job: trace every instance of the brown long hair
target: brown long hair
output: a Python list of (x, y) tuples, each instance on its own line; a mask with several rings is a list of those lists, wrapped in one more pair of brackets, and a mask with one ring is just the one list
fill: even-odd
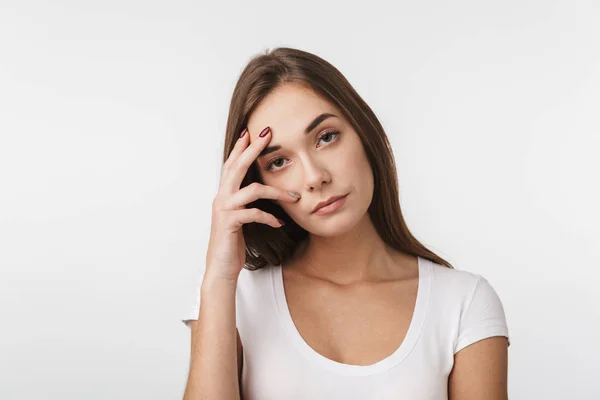
[[(266, 96), (282, 85), (290, 83), (309, 88), (338, 108), (360, 137), (373, 171), (374, 181), (374, 193), (368, 212), (376, 230), (384, 242), (396, 250), (427, 259), (449, 268), (453, 266), (429, 250), (412, 235), (404, 220), (399, 202), (397, 174), (393, 153), (384, 129), (373, 112), (338, 69), (320, 57), (302, 50), (286, 47), (278, 47), (253, 56), (241, 73), (233, 91), (226, 128), (223, 163), (227, 160), (242, 130), (246, 125), (252, 112)], [(251, 270), (259, 269), (267, 265), (279, 265), (293, 255), (297, 245), (309, 235), (307, 231), (295, 223), (279, 205), (269, 199), (259, 199), (246, 205), (247, 208), (258, 208), (285, 221), (283, 228), (276, 228), (260, 223), (249, 223), (242, 226), (246, 247), (246, 260), (244, 268)], [(254, 182), (262, 183), (256, 161), (250, 167), (241, 184), (242, 188)]]

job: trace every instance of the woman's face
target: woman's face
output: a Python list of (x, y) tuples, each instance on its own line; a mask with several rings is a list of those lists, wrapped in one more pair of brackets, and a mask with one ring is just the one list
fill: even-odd
[[(338, 109), (317, 95), (310, 89), (295, 84), (287, 84), (280, 87), (266, 97), (252, 113), (247, 124), (251, 142), (262, 139), (257, 136), (268, 125), (271, 129), (270, 141), (256, 163), (262, 182), (266, 185), (299, 193), (302, 197), (293, 204), (275, 201), (297, 224), (309, 232), (321, 236), (336, 236), (354, 227), (365, 215), (373, 197), (373, 175), (360, 138), (343, 117)], [(336, 211), (326, 215), (318, 215), (311, 211), (320, 202), (332, 196), (347, 194), (343, 206)], [(331, 113), (306, 134), (307, 127), (322, 113)]]

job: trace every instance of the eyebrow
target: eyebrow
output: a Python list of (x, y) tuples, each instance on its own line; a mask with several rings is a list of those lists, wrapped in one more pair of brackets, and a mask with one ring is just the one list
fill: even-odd
[[(329, 118), (332, 117), (338, 118), (338, 116), (334, 114), (328, 113), (322, 113), (313, 120), (305, 129), (304, 134), (307, 135), (317, 127), (320, 123)], [(257, 158), (260, 158), (272, 152), (279, 150), (283, 146), (277, 145), (272, 146), (268, 146), (261, 152)]]

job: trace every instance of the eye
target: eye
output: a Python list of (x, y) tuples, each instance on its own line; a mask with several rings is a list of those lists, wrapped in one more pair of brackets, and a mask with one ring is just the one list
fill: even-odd
[[(337, 140), (337, 137), (342, 133), (338, 130), (331, 130), (323, 133), (319, 136), (319, 143), (323, 138), (327, 137), (332, 136), (336, 139), (331, 139), (325, 143), (331, 143)], [(265, 165), (265, 170), (270, 171), (272, 170), (272, 166), (274, 165), (280, 167), (283, 165), (275, 165), (275, 163), (279, 161), (285, 159), (282, 157), (276, 157), (268, 162), (266, 166)]]

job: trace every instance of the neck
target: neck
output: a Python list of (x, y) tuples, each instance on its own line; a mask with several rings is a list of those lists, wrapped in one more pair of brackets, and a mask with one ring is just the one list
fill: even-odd
[(381, 240), (381, 239), (367, 213), (360, 223), (342, 235), (331, 237), (324, 237), (311, 234), (297, 249), (292, 262), (288, 268), (308, 276), (342, 285), (346, 285), (354, 283), (387, 280), (400, 276), (405, 271), (401, 271), (398, 265), (409, 261), (414, 257), (391, 248)]

